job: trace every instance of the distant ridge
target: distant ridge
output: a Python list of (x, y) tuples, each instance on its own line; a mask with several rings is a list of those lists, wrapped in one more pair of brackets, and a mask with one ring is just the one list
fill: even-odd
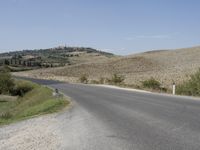
[(33, 54), (37, 55), (39, 53), (51, 53), (55, 51), (60, 51), (57, 53), (61, 52), (63, 53), (66, 52), (84, 52), (91, 53), (95, 52), (93, 53), (98, 53), (104, 55), (113, 55), (112, 53), (106, 52), (99, 50), (93, 49), (95, 48), (83, 47), (70, 47), (62, 46), (58, 46), (58, 47), (43, 49), (36, 49), (28, 50), (30, 49), (24, 50), (15, 51), (0, 53), (0, 57), (10, 56), (19, 55), (26, 55)]
[(17, 71), (31, 69), (47, 68), (60, 67), (68, 65), (73, 65), (82, 63), (86, 63), (94, 61), (96, 62), (100, 60), (105, 60), (115, 56), (111, 53), (109, 53), (91, 48), (85, 47), (74, 47), (58, 46), (58, 47), (43, 49), (28, 50), (16, 51), (9, 52), (0, 54), (0, 66), (7, 65), (11, 68), (11, 71)]

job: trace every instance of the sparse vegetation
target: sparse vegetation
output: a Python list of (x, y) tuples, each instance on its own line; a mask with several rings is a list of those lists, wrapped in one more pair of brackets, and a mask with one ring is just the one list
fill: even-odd
[(189, 80), (177, 86), (177, 94), (183, 95), (196, 96), (200, 96), (200, 68), (195, 74), (191, 75)]
[(112, 74), (114, 75), (110, 78), (112, 79), (107, 79), (107, 82), (110, 84), (122, 84), (125, 79), (124, 76), (116, 74)]
[(85, 74), (81, 75), (81, 77), (79, 79), (80, 82), (86, 84), (88, 83), (88, 76)]
[(89, 83), (94, 84), (104, 84), (106, 80), (106, 78), (100, 77), (99, 80), (91, 80), (91, 82)]
[(147, 88), (155, 90), (160, 90), (161, 88), (161, 83), (152, 77), (153, 78), (147, 79), (149, 80), (142, 81), (142, 86), (145, 88)]
[(95, 80), (91, 80), (90, 83), (93, 84), (100, 84), (99, 81)]

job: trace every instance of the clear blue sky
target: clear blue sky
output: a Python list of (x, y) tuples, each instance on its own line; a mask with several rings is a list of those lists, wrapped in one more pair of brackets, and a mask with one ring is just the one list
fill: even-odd
[(119, 54), (130, 54), (148, 50), (157, 49), (179, 48), (200, 45), (200, 0), (0, 0), (0, 52), (15, 50), (44, 48), (53, 47), (66, 44), (68, 46), (85, 46), (105, 50)]

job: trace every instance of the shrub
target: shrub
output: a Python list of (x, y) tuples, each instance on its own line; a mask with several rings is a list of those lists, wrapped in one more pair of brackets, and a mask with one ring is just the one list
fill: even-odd
[(13, 96), (25, 96), (23, 95), (30, 91), (34, 88), (33, 85), (25, 81), (20, 81), (16, 82), (16, 84), (10, 92)]
[(88, 76), (84, 74), (85, 75), (81, 75), (81, 77), (79, 79), (81, 83), (83, 83), (87, 84), (88, 82)]
[(105, 80), (105, 78), (101, 77), (99, 80), (99, 84), (104, 84)]
[(200, 96), (200, 68), (195, 74), (191, 75), (189, 80), (184, 82), (176, 87), (177, 91), (176, 89), (177, 94), (187, 95), (192, 96)]
[(145, 88), (149, 88), (157, 90), (160, 89), (161, 84), (159, 84), (161, 83), (153, 78), (150, 78), (150, 79), (143, 81), (142, 82), (143, 87)]
[(111, 84), (119, 84), (123, 83), (124, 79), (125, 80), (124, 76), (116, 74), (115, 74), (110, 78), (112, 79), (107, 79), (107, 82)]
[(10, 73), (6, 71), (1, 71), (0, 74), (0, 94), (8, 94), (10, 91), (14, 86), (14, 82), (12, 78), (11, 77)]
[(99, 84), (99, 81), (95, 80), (91, 80), (91, 84)]

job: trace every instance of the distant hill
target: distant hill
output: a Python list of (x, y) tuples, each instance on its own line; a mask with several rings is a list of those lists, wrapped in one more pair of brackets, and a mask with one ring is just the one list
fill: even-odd
[(193, 48), (188, 48), (173, 50), (165, 50), (151, 51), (143, 53), (126, 56), (112, 57), (108, 59), (103, 59), (96, 61), (85, 61), (81, 63), (77, 63), (73, 65), (68, 65), (64, 67), (60, 67), (55, 69), (50, 69), (52, 68), (47, 69), (32, 71), (20, 74), (34, 77), (43, 78), (49, 78), (68, 81), (72, 82), (76, 82), (82, 74), (87, 74), (90, 80), (98, 80), (102, 77), (106, 78), (111, 76), (115, 73), (120, 74), (125, 76), (125, 82), (128, 84), (135, 84), (139, 85), (143, 81), (152, 77), (160, 81), (163, 85), (167, 87), (171, 87), (172, 82), (180, 83), (187, 79), (188, 79), (189, 75), (197, 71), (200, 66), (200, 47), (191, 47)]
[(29, 50), (16, 51), (5, 53), (0, 54), (0, 65), (7, 64), (10, 66), (15, 67), (32, 67), (32, 69), (36, 68), (51, 67), (58, 67), (62, 66), (75, 64), (80, 63), (88, 62), (88, 59), (97, 61), (100, 59), (104, 59), (115, 56), (113, 54), (97, 50), (92, 48), (78, 47), (64, 47), (58, 46), (60, 47), (51, 48), (47, 49)]
[(41, 56), (46, 55), (56, 55), (54, 54), (61, 56), (63, 56), (68, 53), (71, 54), (69, 53), (77, 52), (94, 53), (98, 53), (104, 55), (113, 55), (113, 54), (106, 52), (98, 50), (92, 48), (80, 47), (73, 47), (57, 46), (59, 47), (44, 49), (39, 49), (29, 50), (15, 51), (4, 53), (0, 53), (0, 57), (6, 57), (18, 55), (26, 56), (27, 55)]

